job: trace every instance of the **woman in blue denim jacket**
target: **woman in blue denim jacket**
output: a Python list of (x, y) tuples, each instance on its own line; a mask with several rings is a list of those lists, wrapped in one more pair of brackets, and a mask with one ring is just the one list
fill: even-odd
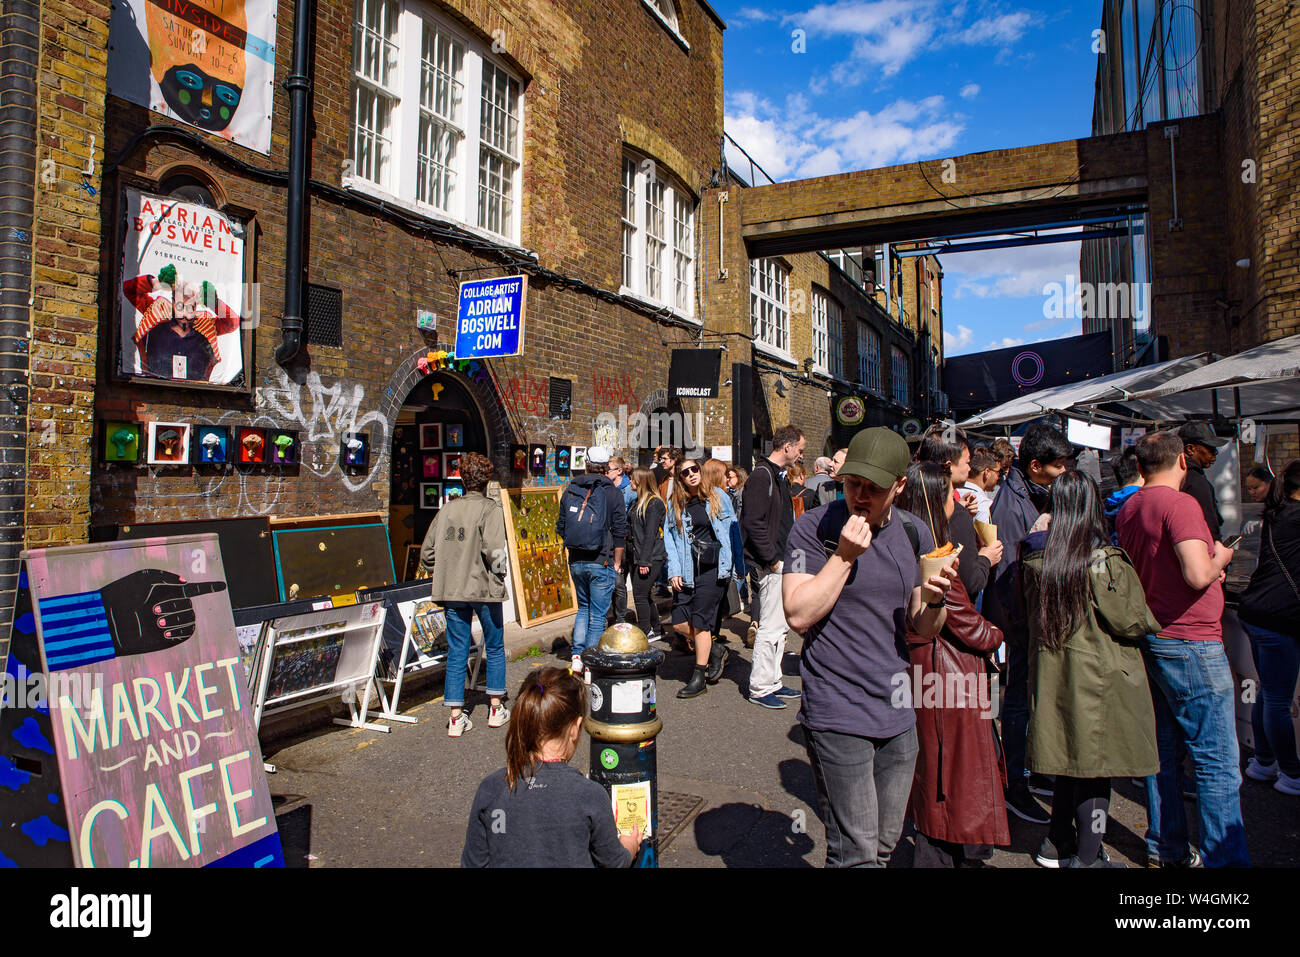
[(725, 645), (711, 641), (720, 602), (724, 599), (728, 582), (733, 576), (732, 526), (736, 524), (735, 512), (728, 495), (721, 489), (715, 487), (703, 473), (698, 459), (682, 459), (677, 465), (678, 474), (665, 515), (664, 534), (667, 573), (674, 595), (672, 619), (674, 629), (694, 645), (696, 664), (689, 681), (678, 693), (678, 698), (693, 698), (707, 691), (707, 685), (720, 677), (727, 655)]

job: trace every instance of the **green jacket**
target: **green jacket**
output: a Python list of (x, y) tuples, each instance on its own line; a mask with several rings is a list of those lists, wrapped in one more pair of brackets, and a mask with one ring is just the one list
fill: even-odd
[(1138, 575), (1122, 548), (1105, 546), (1105, 562), (1094, 565), (1090, 573), (1092, 595), (1085, 624), (1054, 651), (1042, 648), (1037, 622), (1043, 551), (1032, 552), (1022, 559), (1024, 597), (1030, 637), (1029, 670), (1030, 717), (1026, 763), (1033, 772), (1077, 778), (1142, 777), (1155, 774), (1159, 768), (1153, 704), (1140, 648), (1142, 636), (1158, 633), (1160, 626), (1149, 611)]
[(502, 504), (478, 492), (468, 492), (461, 497), (453, 499), (441, 508), (430, 526), (421, 549), (420, 567), (423, 572), (432, 569), (432, 600), (439, 603), (450, 602), (492, 603), (506, 600), (505, 578), (508, 559)]

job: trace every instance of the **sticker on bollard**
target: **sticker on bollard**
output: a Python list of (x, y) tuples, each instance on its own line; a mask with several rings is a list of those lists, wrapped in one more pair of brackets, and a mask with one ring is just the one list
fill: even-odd
[(657, 763), (655, 739), (664, 725), (657, 713), (655, 673), (665, 654), (651, 647), (640, 628), (621, 622), (604, 631), (597, 646), (587, 648), (582, 657), (589, 679), (589, 713), (585, 725), (591, 739), (590, 777), (609, 791), (616, 824), (622, 836), (639, 830), (644, 839), (635, 861), (636, 866), (657, 867)]

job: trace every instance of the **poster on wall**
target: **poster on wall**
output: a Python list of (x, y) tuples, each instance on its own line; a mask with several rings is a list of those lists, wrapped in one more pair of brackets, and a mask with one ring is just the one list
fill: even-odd
[(507, 536), (514, 590), (520, 624), (525, 627), (543, 623), (576, 612), (576, 597), (567, 562), (567, 552), (555, 529), (559, 511), (562, 489), (558, 487), (532, 488), (503, 490)]
[(109, 26), (108, 90), (113, 95), (264, 154), (270, 154), (277, 4), (274, 0), (120, 0), (114, 3)]
[(37, 550), (23, 553), (45, 674), (50, 678), (49, 717), (74, 863), (83, 867), (236, 866), (284, 866), (216, 534), (206, 534)]
[(245, 345), (242, 319), (246, 272), (245, 222), (207, 206), (171, 199), (127, 188), (124, 196), (126, 221), (119, 302), (119, 371), (122, 375), (223, 386), (244, 384)]

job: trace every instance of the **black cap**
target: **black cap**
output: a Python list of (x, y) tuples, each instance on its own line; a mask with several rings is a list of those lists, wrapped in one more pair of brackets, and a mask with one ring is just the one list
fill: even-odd
[(1178, 433), (1185, 443), (1198, 444), (1210, 448), (1219, 448), (1227, 444), (1228, 440), (1217, 437), (1212, 428), (1207, 422), (1199, 421), (1193, 421), (1185, 424), (1179, 428)]

